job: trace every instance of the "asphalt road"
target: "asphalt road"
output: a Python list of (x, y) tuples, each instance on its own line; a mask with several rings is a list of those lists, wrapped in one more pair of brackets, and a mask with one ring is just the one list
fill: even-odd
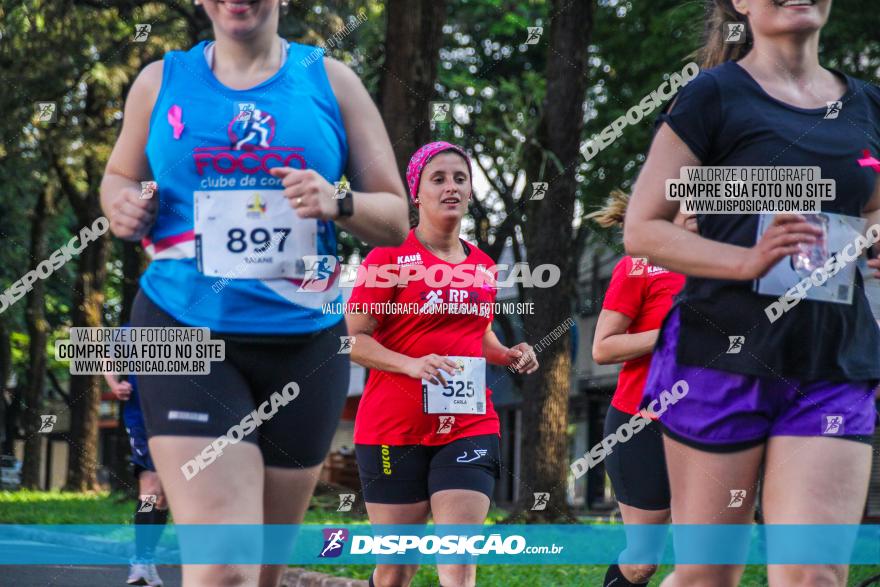
[[(111, 566), (30, 565), (26, 566), (6, 566), (0, 567), (0, 587), (125, 587), (128, 570), (127, 566)], [(178, 587), (182, 586), (180, 567), (173, 567), (161, 566), (158, 571), (166, 587)]]
[[(0, 565), (0, 587), (125, 587), (128, 574), (128, 565), (91, 565), (45, 564), (43, 565)], [(0, 548), (7, 555), (18, 550), (24, 555), (29, 549), (40, 549), (41, 557), (51, 560), (53, 553), (58, 555), (59, 559), (70, 556), (71, 549), (41, 542), (29, 540), (23, 541), (0, 541)], [(180, 568), (175, 566), (159, 566), (159, 574), (166, 587), (178, 587), (182, 585)], [(90, 557), (100, 557), (94, 553), (89, 553)], [(108, 562), (117, 560), (107, 557)]]

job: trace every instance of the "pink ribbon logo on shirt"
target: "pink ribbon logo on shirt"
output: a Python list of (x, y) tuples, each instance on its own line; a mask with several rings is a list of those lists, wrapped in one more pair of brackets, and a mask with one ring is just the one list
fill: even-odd
[(174, 139), (179, 139), (184, 129), (184, 124), (182, 121), (182, 108), (178, 105), (172, 105), (169, 109), (167, 117), (169, 123), (173, 129), (173, 135)]
[(871, 155), (869, 150), (865, 149), (862, 154), (863, 158), (858, 160), (859, 165), (863, 167), (871, 167), (875, 172), (880, 173), (880, 162), (876, 158)]

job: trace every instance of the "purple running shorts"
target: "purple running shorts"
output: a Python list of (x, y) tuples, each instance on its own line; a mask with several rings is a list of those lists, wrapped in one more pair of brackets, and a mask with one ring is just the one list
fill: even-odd
[(771, 436), (833, 436), (870, 443), (876, 423), (874, 391), (878, 384), (876, 380), (841, 382), (788, 380), (741, 374), (704, 367), (676, 364), (676, 347), (680, 330), (679, 311), (677, 307), (671, 311), (654, 352), (644, 391), (643, 408), (650, 407), (657, 415), (664, 432), (674, 439), (703, 450), (722, 452), (741, 450), (763, 443)]

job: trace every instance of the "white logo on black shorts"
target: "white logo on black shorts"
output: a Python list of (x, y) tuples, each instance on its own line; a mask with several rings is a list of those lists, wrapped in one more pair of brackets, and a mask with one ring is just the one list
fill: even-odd
[(469, 463), (477, 460), (484, 456), (488, 453), (488, 449), (474, 449), (474, 456), (469, 458), (468, 455), (468, 451), (466, 450), (463, 455), (460, 456), (455, 460), (460, 463)]
[(177, 420), (192, 421), (206, 423), (210, 416), (206, 413), (191, 412), (183, 411), (169, 411), (167, 418), (169, 420)]

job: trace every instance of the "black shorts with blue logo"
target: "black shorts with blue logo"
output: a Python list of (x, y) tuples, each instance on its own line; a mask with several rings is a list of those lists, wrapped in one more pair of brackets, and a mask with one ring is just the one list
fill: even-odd
[(405, 504), (426, 501), (435, 493), (443, 490), (460, 489), (478, 491), (491, 499), (494, 490), (495, 480), (500, 476), (500, 444), (498, 435), (490, 434), (462, 438), (441, 446), (407, 445), (392, 446), (356, 444), (356, 453), (364, 499), (368, 503)]

